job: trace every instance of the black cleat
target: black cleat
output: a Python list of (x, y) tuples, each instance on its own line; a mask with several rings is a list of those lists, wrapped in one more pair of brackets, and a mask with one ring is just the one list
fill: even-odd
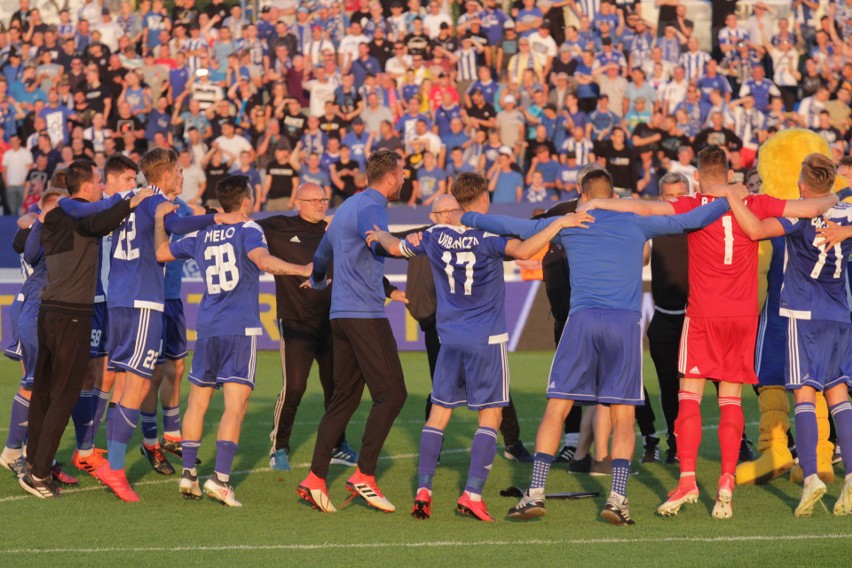
[(573, 459), (576, 451), (576, 447), (572, 446), (565, 445), (559, 452), (555, 457), (554, 462), (561, 463), (570, 463)]
[(522, 441), (519, 440), (509, 446), (504, 446), (504, 457), (509, 460), (524, 463), (530, 463), (533, 461), (533, 457), (525, 447)]
[(652, 436), (645, 436), (644, 453), (641, 459), (641, 463), (654, 463), (659, 461), (660, 456), (659, 447), (660, 439)]
[(37, 497), (44, 499), (57, 497), (60, 495), (60, 491), (53, 478), (52, 475), (42, 480), (38, 480), (32, 475), (31, 471), (28, 471), (18, 479), (20, 486), (29, 493)]
[[(165, 451), (174, 455), (179, 458), (182, 458), (182, 441), (171, 441), (161, 437), (160, 442), (160, 447)], [(202, 463), (200, 459), (196, 458), (195, 463), (196, 465), (200, 465)]]
[(590, 454), (588, 454), (583, 458), (579, 459), (574, 459), (569, 463), (568, 470), (569, 473), (578, 474), (586, 474), (590, 473), (592, 459)]
[(162, 448), (158, 445), (153, 448), (147, 448), (144, 444), (140, 444), (140, 451), (148, 460), (154, 471), (163, 475), (175, 475), (175, 470), (173, 467), (168, 461), (162, 451)]

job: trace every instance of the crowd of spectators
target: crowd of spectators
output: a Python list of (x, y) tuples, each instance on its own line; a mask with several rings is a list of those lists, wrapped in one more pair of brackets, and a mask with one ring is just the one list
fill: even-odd
[(676, 0), (636, 3), (617, 0), (519, 0), (511, 4), (493, 0), (343, 0), (262, 0), (256, 11), (227, 0), (192, 0), (123, 2), (88, 0), (47, 24), (29, 0), (20, 0), (20, 6), (0, 33), (0, 127), (4, 213), (16, 214), (37, 199), (54, 169), (86, 156), (101, 165), (110, 153), (120, 152), (136, 160), (150, 146), (175, 147), (184, 169), (184, 199), (191, 204), (214, 198), (215, 183), (229, 172), (244, 172), (256, 187), (258, 209), (292, 209), (296, 183), (309, 181), (321, 185), (335, 205), (365, 187), (364, 162), (371, 151), (387, 147), (405, 156), (405, 181), (399, 203), (429, 205), (460, 172), (479, 171), (489, 178), (494, 202), (543, 202), (568, 198), (576, 191), (576, 171), (595, 160), (611, 171), (618, 194), (654, 198), (660, 177), (670, 171), (692, 174), (694, 155), (708, 143), (725, 146), (741, 179), (753, 164), (759, 144), (782, 128), (807, 127), (826, 137), (838, 159), (848, 154), (852, 68), (852, 0), (794, 0), (781, 14), (762, 3), (712, 2), (711, 45), (702, 46), (686, 6)]

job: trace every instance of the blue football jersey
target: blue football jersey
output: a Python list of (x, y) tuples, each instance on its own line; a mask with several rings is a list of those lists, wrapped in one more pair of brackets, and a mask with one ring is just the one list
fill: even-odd
[(425, 231), (420, 245), (414, 246), (405, 241), (401, 243), (401, 251), (406, 256), (427, 255), (432, 266), (437, 298), (437, 329), (441, 342), (447, 344), (479, 344), (500, 343), (508, 340), (507, 328), (505, 320), (503, 262), (507, 238), (479, 230), (447, 225), (435, 225)]
[(157, 206), (168, 200), (158, 188), (154, 187), (154, 195), (143, 201), (130, 213), (113, 233), (109, 274), (109, 294), (107, 299), (109, 307), (146, 308), (162, 311), (164, 304), (164, 265), (156, 260), (154, 238), (154, 219)]
[(196, 327), (199, 338), (219, 336), (248, 335), (260, 335), (262, 331), (259, 313), (259, 280), (260, 270), (248, 257), (248, 253), (258, 248), (268, 249), (262, 229), (253, 220), (245, 223), (234, 225), (214, 225), (169, 244), (171, 252), (176, 259), (194, 259), (197, 263), (205, 281), (205, 292), (199, 307)]
[(852, 241), (848, 240), (828, 249), (818, 243), (817, 229), (826, 226), (826, 220), (843, 225), (852, 225), (852, 204), (840, 202), (820, 217), (812, 219), (800, 219), (778, 218), (786, 232), (786, 250), (784, 266), (784, 280), (781, 292), (780, 314), (787, 318), (825, 320), (849, 322), (849, 315), (845, 275), (849, 256), (852, 251)]

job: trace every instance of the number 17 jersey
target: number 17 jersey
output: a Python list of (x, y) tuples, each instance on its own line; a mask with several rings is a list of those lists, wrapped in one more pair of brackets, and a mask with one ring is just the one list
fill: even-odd
[(434, 225), (424, 232), (420, 245), (415, 246), (405, 241), (401, 242), (400, 249), (404, 256), (427, 255), (432, 266), (437, 298), (437, 331), (442, 344), (495, 344), (507, 341), (508, 335), (505, 320), (505, 285), (503, 275), (503, 259), (507, 238), (475, 229), (445, 225)]
[[(740, 227), (732, 213), (728, 212), (719, 219), (702, 229), (688, 234), (689, 291), (686, 315), (693, 318), (708, 317), (720, 317), (759, 316), (757, 291), (758, 267), (758, 243), (750, 239)], [(786, 201), (762, 194), (748, 196), (743, 202), (760, 219), (783, 216)], [(684, 213), (716, 199), (712, 196), (696, 194), (692, 196), (680, 197), (670, 201), (677, 214)]]

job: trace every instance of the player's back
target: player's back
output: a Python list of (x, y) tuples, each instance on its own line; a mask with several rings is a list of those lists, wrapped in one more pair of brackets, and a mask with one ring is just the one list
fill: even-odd
[(109, 272), (109, 294), (107, 299), (109, 307), (148, 308), (162, 311), (164, 303), (164, 265), (156, 260), (154, 238), (154, 219), (157, 206), (168, 199), (161, 193), (157, 192), (149, 198), (144, 200), (130, 213), (113, 233), (111, 261)]
[[(199, 307), (197, 323), (198, 337), (232, 335), (258, 335), (261, 330), (259, 314), (259, 269), (247, 254), (256, 248), (265, 247), (262, 229), (252, 221), (243, 223), (232, 225), (213, 225), (200, 231), (193, 237), (189, 236), (171, 245), (173, 251), (177, 248), (192, 256), (197, 263), (205, 283), (205, 292)], [(179, 259), (184, 257), (176, 254)]]
[[(689, 275), (689, 298), (686, 315), (693, 317), (757, 316), (759, 311), (757, 291), (758, 243), (750, 239), (739, 225), (730, 211), (703, 229), (688, 234)], [(743, 202), (757, 216), (762, 219), (783, 215), (784, 201), (765, 195), (750, 195)], [(715, 200), (713, 196), (697, 195), (681, 197), (671, 201), (677, 213), (685, 212)]]
[(791, 318), (828, 320), (849, 322), (849, 311), (845, 277), (849, 255), (852, 251), (852, 241), (847, 240), (828, 249), (818, 244), (818, 228), (826, 227), (828, 221), (842, 225), (852, 225), (852, 204), (838, 203), (823, 215), (812, 219), (789, 220), (785, 218), (780, 220), (787, 230), (784, 278), (781, 294), (780, 315)]
[(437, 298), (437, 330), (442, 343), (453, 344), (480, 344), (508, 340), (505, 318), (505, 286), (503, 274), (503, 261), (507, 238), (482, 231), (458, 226), (434, 225), (424, 232), (422, 245), (431, 263)]

